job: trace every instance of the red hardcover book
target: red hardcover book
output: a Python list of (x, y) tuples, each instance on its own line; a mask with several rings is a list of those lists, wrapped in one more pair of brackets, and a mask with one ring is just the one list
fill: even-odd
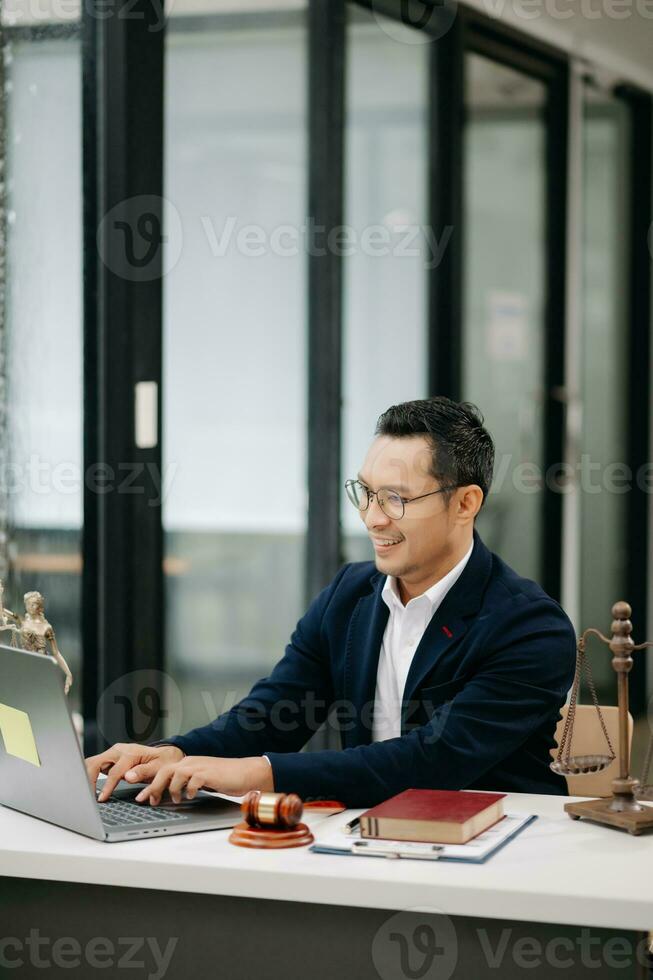
[(365, 812), (360, 818), (361, 837), (452, 844), (464, 844), (503, 818), (503, 800), (506, 794), (463, 791), (448, 791), (417, 789), (409, 789)]

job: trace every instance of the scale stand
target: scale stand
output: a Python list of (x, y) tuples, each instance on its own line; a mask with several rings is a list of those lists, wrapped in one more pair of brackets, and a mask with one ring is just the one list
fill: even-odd
[[(647, 807), (637, 800), (639, 781), (630, 775), (630, 756), (628, 732), (628, 711), (629, 707), (628, 674), (633, 664), (632, 653), (653, 644), (643, 643), (636, 646), (632, 638), (631, 607), (627, 602), (617, 602), (612, 608), (612, 638), (608, 639), (596, 629), (587, 629), (578, 642), (578, 660), (568, 717), (557, 758), (551, 767), (558, 772), (596, 771), (606, 766), (600, 763), (592, 769), (582, 767), (583, 759), (575, 759), (569, 755), (570, 739), (564, 756), (565, 743), (572, 728), (581, 670), (583, 662), (588, 670), (584, 652), (586, 635), (595, 635), (608, 645), (613, 655), (612, 666), (617, 674), (618, 686), (619, 735), (619, 776), (612, 781), (613, 797), (582, 802), (572, 802), (565, 805), (565, 810), (573, 820), (584, 818), (591, 821), (625, 830), (636, 836), (653, 828), (653, 807)], [(594, 689), (592, 695), (610, 751), (612, 751)], [(614, 757), (614, 752), (611, 757), (586, 757), (588, 761), (593, 758), (607, 760), (607, 765)]]

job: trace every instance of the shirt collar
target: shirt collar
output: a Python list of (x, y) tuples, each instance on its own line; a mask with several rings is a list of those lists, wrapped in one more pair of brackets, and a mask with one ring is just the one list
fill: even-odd
[(462, 573), (470, 558), (474, 547), (474, 541), (460, 562), (441, 579), (422, 594), (410, 600), (405, 608), (400, 597), (396, 578), (388, 575), (384, 584), (382, 592), (382, 597), (388, 607), (403, 610), (412, 604), (421, 605), (428, 602), (430, 610), (434, 611), (442, 602), (447, 593), (453, 586)]

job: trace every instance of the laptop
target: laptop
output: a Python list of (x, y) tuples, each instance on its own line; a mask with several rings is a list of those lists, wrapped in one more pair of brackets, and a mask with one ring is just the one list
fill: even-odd
[(23, 651), (0, 644), (0, 804), (98, 840), (108, 842), (142, 839), (233, 827), (243, 820), (239, 804), (202, 791), (193, 799), (176, 804), (164, 797), (158, 807), (133, 802), (133, 798), (144, 786), (121, 781), (108, 802), (98, 803), (88, 779), (83, 756), (72, 718), (68, 699), (64, 692), (64, 674), (49, 655)]

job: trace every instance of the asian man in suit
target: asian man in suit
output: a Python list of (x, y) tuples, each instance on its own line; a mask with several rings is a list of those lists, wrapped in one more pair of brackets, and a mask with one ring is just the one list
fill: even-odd
[[(566, 794), (565, 781), (548, 768), (555, 727), (574, 675), (575, 633), (564, 611), (537, 584), (519, 575), (485, 547), (473, 525), (491, 486), (495, 446), (476, 407), (437, 397), (392, 406), (379, 418), (375, 435), (357, 478), (347, 481), (347, 491), (374, 545), (375, 561), (346, 564), (314, 601), (298, 623), (282, 658), (242, 701), (208, 725), (149, 746), (121, 743), (86, 761), (92, 785), (103, 770), (108, 776), (101, 798), (106, 800), (119, 779), (148, 782), (139, 799), (156, 806), (166, 788), (176, 802), (204, 787), (236, 796), (253, 789), (339, 799), (351, 807), (371, 806), (407, 788), (475, 789)], [(299, 751), (327, 718), (339, 728), (341, 749), (312, 752)]]

